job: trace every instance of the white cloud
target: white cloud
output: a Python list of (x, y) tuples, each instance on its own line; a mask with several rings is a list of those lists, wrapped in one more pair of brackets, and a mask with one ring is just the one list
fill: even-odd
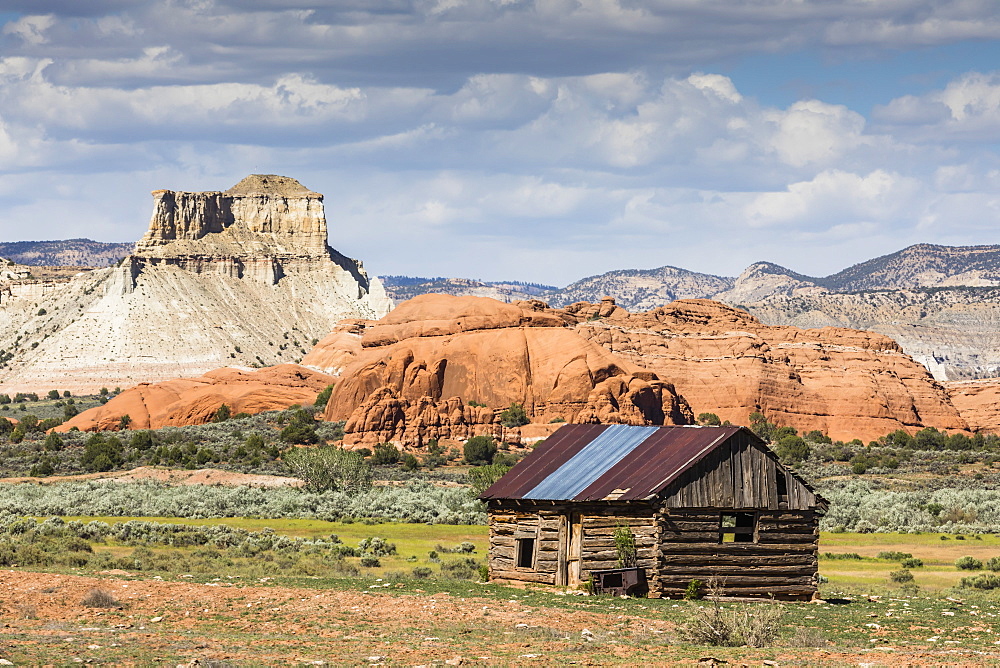
[(1000, 72), (970, 72), (948, 83), (944, 89), (932, 91), (923, 95), (909, 95), (900, 97), (874, 109), (873, 116), (883, 128), (926, 142), (951, 141), (958, 139), (989, 141), (1000, 139)]
[(24, 43), (33, 46), (43, 45), (50, 40), (46, 33), (56, 22), (55, 16), (50, 15), (34, 16), (24, 16), (3, 26), (0, 34), (17, 38)]
[(827, 170), (808, 181), (789, 184), (785, 191), (760, 194), (744, 208), (746, 219), (752, 227), (788, 226), (795, 225), (810, 228), (831, 228), (845, 223), (894, 221), (912, 205), (921, 188), (918, 181), (880, 170), (863, 176), (838, 170)]
[(814, 99), (793, 104), (789, 110), (772, 112), (768, 115), (778, 128), (772, 141), (775, 150), (782, 160), (793, 166), (800, 167), (811, 163), (828, 164), (839, 158), (865, 140), (862, 136), (865, 124), (864, 117), (840, 105), (830, 105)]

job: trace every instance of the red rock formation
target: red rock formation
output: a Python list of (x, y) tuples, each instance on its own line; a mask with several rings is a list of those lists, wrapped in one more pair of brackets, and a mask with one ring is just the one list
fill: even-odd
[(367, 323), (361, 336), (362, 351), (345, 369), (325, 412), (326, 420), (346, 420), (347, 443), (372, 443), (391, 441), (417, 446), (433, 438), (461, 439), (484, 433), (510, 438), (519, 438), (519, 432), (505, 433), (495, 414), (514, 403), (521, 404), (532, 422), (549, 423), (556, 418), (571, 422), (616, 422), (632, 424), (682, 424), (691, 420), (691, 412), (669, 384), (588, 342), (567, 326), (580, 318), (571, 312), (550, 310), (541, 302), (502, 303), (488, 298), (423, 295), (404, 303), (380, 321)]
[(981, 380), (948, 382), (944, 384), (952, 403), (972, 431), (990, 434), (1000, 434), (1000, 378), (990, 378)]
[(319, 392), (336, 381), (334, 377), (292, 364), (286, 364), (250, 372), (229, 368), (214, 370), (198, 378), (170, 380), (154, 384), (144, 383), (124, 391), (104, 405), (85, 411), (55, 429), (63, 432), (75, 427), (83, 431), (118, 430), (122, 415), (130, 416), (130, 429), (156, 429), (166, 426), (179, 426), (208, 423), (222, 404), (226, 404), (234, 414), (242, 412), (253, 414), (273, 410), (281, 410), (295, 404), (312, 404)]
[[(646, 313), (630, 314), (620, 307), (602, 318), (580, 322), (576, 331), (618, 356), (673, 383), (697, 414), (708, 411), (736, 424), (746, 424), (748, 415), (757, 409), (779, 425), (796, 427), (800, 432), (818, 429), (837, 439), (871, 440), (901, 427), (912, 432), (927, 425), (954, 431), (968, 428), (941, 385), (934, 381), (925, 368), (908, 357), (894, 341), (880, 334), (839, 328), (803, 329), (784, 326), (766, 326), (745, 312), (708, 300), (680, 300)], [(595, 309), (590, 305), (572, 305), (572, 309)]]
[(318, 342), (301, 361), (302, 366), (332, 375), (339, 375), (347, 365), (359, 355), (362, 349), (361, 340), (361, 334), (367, 321), (361, 320), (344, 320), (337, 324), (332, 332)]

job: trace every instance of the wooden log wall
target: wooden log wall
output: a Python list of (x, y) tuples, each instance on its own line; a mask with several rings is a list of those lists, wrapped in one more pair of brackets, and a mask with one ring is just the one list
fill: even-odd
[[(657, 565), (658, 530), (654, 518), (655, 508), (649, 504), (550, 504), (526, 502), (516, 504), (492, 502), (489, 515), (490, 544), (489, 567), (490, 580), (531, 582), (549, 584), (565, 584), (566, 563), (571, 513), (580, 513), (582, 526), (581, 557), (581, 577), (585, 582), (590, 576), (589, 570), (617, 568), (618, 560), (613, 534), (618, 525), (629, 525), (635, 538), (637, 550), (637, 564), (651, 574)], [(536, 554), (533, 569), (519, 568), (516, 564), (516, 539), (534, 537)]]
[[(562, 522), (561, 513), (552, 508), (537, 508), (530, 505), (524, 508), (513, 508), (491, 509), (489, 517), (490, 544), (489, 559), (490, 580), (506, 580), (552, 584), (556, 584), (557, 565), (560, 549), (560, 529)], [(516, 564), (516, 541), (520, 538), (535, 538), (535, 559), (533, 568), (519, 568)]]
[(659, 552), (657, 566), (651, 579), (650, 592), (658, 595), (676, 597), (682, 595), (690, 582), (696, 579), (707, 584), (714, 577), (721, 594), (729, 596), (773, 596), (777, 598), (810, 598), (816, 591), (815, 577), (818, 569), (818, 517), (816, 511), (761, 510), (757, 512), (757, 528), (756, 541), (752, 543), (719, 543), (720, 510), (700, 509), (664, 509), (657, 516)]
[(637, 550), (637, 566), (646, 570), (647, 574), (651, 574), (657, 565), (657, 529), (654, 519), (654, 508), (645, 505), (629, 506), (622, 504), (617, 506), (591, 507), (584, 510), (582, 522), (583, 528), (581, 572), (583, 581), (589, 579), (591, 570), (618, 568), (618, 555), (613, 535), (617, 526), (628, 526), (633, 533)]

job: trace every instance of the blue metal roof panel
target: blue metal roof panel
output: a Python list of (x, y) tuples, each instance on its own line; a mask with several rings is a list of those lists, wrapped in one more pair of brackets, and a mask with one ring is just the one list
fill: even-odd
[(579, 451), (547, 476), (521, 498), (539, 500), (572, 500), (610, 469), (627, 456), (647, 439), (658, 431), (657, 427), (610, 425)]

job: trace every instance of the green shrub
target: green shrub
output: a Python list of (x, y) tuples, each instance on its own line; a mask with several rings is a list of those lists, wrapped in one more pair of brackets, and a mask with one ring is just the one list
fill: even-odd
[(375, 444), (371, 459), (371, 464), (380, 466), (393, 465), (399, 462), (400, 458), (400, 453), (398, 449), (395, 445), (389, 443)]
[(901, 583), (913, 582), (914, 577), (910, 571), (904, 568), (900, 570), (890, 572), (890, 579), (894, 582), (903, 584)]
[(1000, 557), (992, 557), (986, 562), (985, 566), (988, 570), (995, 571), (1000, 571)]
[(711, 426), (717, 426), (721, 425), (721, 420), (717, 414), (708, 412), (698, 414), (697, 419), (698, 425)]
[(923, 567), (924, 563), (921, 559), (917, 558), (905, 558), (907, 559), (902, 559), (900, 564), (904, 569), (919, 568)]
[(985, 590), (992, 590), (1000, 588), (1000, 576), (993, 573), (985, 573), (974, 576), (963, 577), (960, 582), (960, 587), (965, 588), (971, 588)]
[(332, 394), (333, 388), (333, 384), (327, 386), (318, 394), (314, 404), (315, 407), (321, 409), (325, 408)]
[(512, 403), (509, 407), (500, 413), (499, 418), (501, 423), (504, 427), (513, 428), (529, 424), (530, 421), (522, 405), (517, 403)]
[(900, 561), (906, 559), (912, 558), (913, 554), (896, 551), (882, 551), (877, 555), (877, 559), (881, 559), (893, 561)]
[(378, 556), (389, 556), (397, 553), (396, 544), (388, 542), (384, 537), (375, 536), (363, 539), (359, 542), (358, 549), (363, 553)]
[(420, 463), (416, 456), (411, 453), (407, 453), (403, 458), (402, 462), (402, 466), (405, 471), (415, 471), (419, 469)]
[(129, 442), (130, 447), (143, 452), (152, 448), (155, 442), (151, 431), (144, 430), (133, 432)]
[(823, 553), (822, 556), (824, 558), (834, 560), (861, 560), (862, 558), (860, 554), (854, 553)]
[(508, 464), (492, 464), (471, 468), (467, 474), (467, 478), (476, 496), (480, 495), (488, 488), (497, 481), (513, 467)]
[(794, 435), (788, 435), (781, 438), (774, 447), (774, 451), (782, 462), (787, 465), (798, 465), (809, 456), (811, 449), (807, 442), (801, 437)]
[(703, 582), (697, 579), (693, 579), (687, 584), (683, 597), (686, 600), (696, 600), (701, 598), (703, 594), (702, 595)]
[(961, 570), (980, 570), (984, 567), (982, 561), (971, 556), (963, 556), (956, 560), (955, 567)]
[(419, 566), (412, 569), (412, 574), (415, 578), (422, 579), (429, 577), (433, 572), (431, 568), (423, 566)]
[(87, 440), (80, 460), (82, 466), (91, 471), (99, 472), (108, 471), (119, 466), (123, 463), (123, 449), (120, 440), (114, 436), (105, 437), (100, 434), (94, 434)]
[(44, 443), (44, 448), (48, 451), (57, 451), (62, 450), (64, 443), (62, 439), (54, 432), (47, 434)]
[(636, 566), (637, 554), (637, 549), (634, 535), (630, 527), (625, 525), (619, 525), (614, 529), (613, 538), (615, 544), (618, 564), (618, 568), (633, 568)]
[(441, 572), (444, 576), (452, 579), (465, 580), (475, 580), (479, 579), (480, 571), (480, 564), (475, 558), (467, 557), (456, 561), (446, 562), (441, 564)]
[(374, 556), (362, 556), (360, 559), (360, 564), (362, 567), (375, 568), (380, 567), (381, 565), (379, 558)]
[(214, 423), (218, 423), (226, 421), (232, 417), (232, 413), (230, 407), (223, 402), (213, 416), (211, 421)]
[(491, 464), (497, 452), (497, 445), (493, 438), (489, 436), (481, 435), (483, 436), (475, 436), (467, 440), (463, 447), (463, 453), (465, 462), (474, 466), (482, 466)]
[(294, 476), (304, 480), (308, 490), (318, 492), (330, 490), (345, 490), (355, 492), (370, 489), (372, 481), (371, 467), (360, 454), (333, 446), (321, 446), (313, 448), (296, 448), (287, 453), (282, 459)]

